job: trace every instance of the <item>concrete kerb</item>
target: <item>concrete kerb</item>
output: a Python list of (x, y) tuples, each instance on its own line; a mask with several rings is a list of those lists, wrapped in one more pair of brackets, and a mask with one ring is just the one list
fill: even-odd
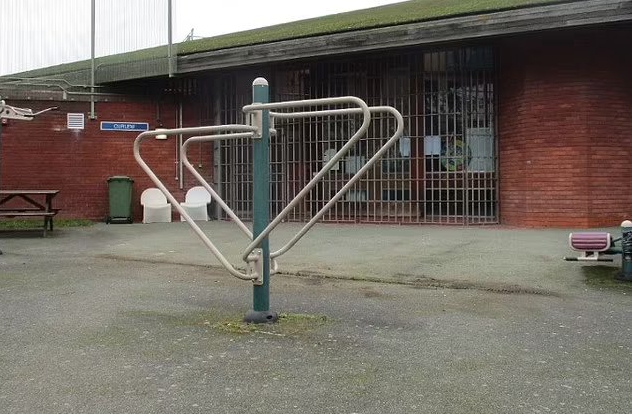
[[(328, 278), (339, 278), (434, 287), (475, 289), (513, 293), (562, 294), (570, 290), (585, 288), (582, 268), (591, 264), (565, 262), (562, 257), (573, 254), (567, 243), (568, 234), (573, 229), (519, 229), (496, 226), (478, 227), (318, 224), (293, 249), (279, 258), (280, 274)], [(85, 228), (58, 229), (48, 238), (2, 238), (2, 248), (7, 254), (78, 255), (136, 261), (181, 264), (219, 268), (219, 263), (205, 247), (185, 222), (105, 225), (101, 223)], [(248, 241), (232, 222), (212, 221), (200, 224), (217, 246), (235, 266), (244, 267), (239, 258)], [(272, 249), (279, 248), (302, 227), (300, 223), (282, 223), (271, 236)], [(602, 229), (617, 235), (618, 228)], [(608, 266), (621, 266), (616, 262)]]

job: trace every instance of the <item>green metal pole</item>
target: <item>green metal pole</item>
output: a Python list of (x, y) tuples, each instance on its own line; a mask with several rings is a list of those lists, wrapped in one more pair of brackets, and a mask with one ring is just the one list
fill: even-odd
[[(254, 211), (253, 220), (253, 234), (256, 238), (269, 224), (269, 130), (269, 111), (264, 110), (262, 115), (261, 138), (253, 141), (253, 207)], [(263, 258), (263, 285), (253, 286), (253, 311), (269, 311), (269, 241), (267, 237), (262, 242), (261, 246)], [(269, 87), (264, 78), (257, 78), (253, 83), (253, 103), (269, 103)]]
[[(270, 172), (269, 157), (270, 135), (269, 110), (262, 111), (261, 138), (253, 138), (253, 234), (255, 238), (268, 226), (270, 217), (269, 208), (269, 197), (270, 187), (269, 182)], [(249, 312), (245, 319), (246, 322), (259, 323), (275, 322), (278, 318), (277, 314), (270, 311), (270, 302), (269, 298), (270, 286), (270, 252), (268, 236), (262, 240), (261, 246), (263, 263), (262, 276), (263, 283), (253, 285), (253, 311)], [(253, 103), (269, 103), (269, 88), (267, 80), (263, 78), (256, 78), (253, 83)]]

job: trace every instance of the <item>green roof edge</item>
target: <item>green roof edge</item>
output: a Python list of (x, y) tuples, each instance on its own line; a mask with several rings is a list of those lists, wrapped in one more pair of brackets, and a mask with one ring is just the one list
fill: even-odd
[[(217, 50), (271, 43), (280, 41), (383, 27), (471, 15), (526, 8), (555, 4), (577, 2), (586, 0), (411, 0), (403, 2), (330, 15), (244, 31), (178, 43), (173, 46), (175, 55), (187, 55)], [(167, 56), (167, 44), (155, 47), (96, 58), (95, 63), (97, 67), (133, 62), (163, 59)], [(75, 72), (90, 69), (91, 62), (89, 59), (32, 70), (9, 76), (40, 77)]]

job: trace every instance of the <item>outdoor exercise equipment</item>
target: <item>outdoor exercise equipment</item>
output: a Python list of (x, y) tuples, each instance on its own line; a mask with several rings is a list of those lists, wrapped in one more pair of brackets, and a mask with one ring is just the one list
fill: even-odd
[(632, 281), (632, 221), (626, 220), (621, 223), (621, 228), (622, 236), (615, 239), (610, 233), (604, 232), (593, 232), (569, 233), (569, 245), (573, 250), (581, 252), (580, 257), (565, 257), (564, 259), (568, 261), (605, 261), (612, 262), (614, 258), (608, 257), (601, 257), (600, 255), (612, 256), (621, 254), (622, 260), (622, 271), (619, 279), (627, 281)]
[[(388, 106), (369, 107), (362, 99), (350, 96), (269, 103), (269, 86), (265, 78), (256, 78), (253, 83), (253, 103), (242, 107), (248, 118), (248, 124), (237, 124), (154, 130), (140, 133), (134, 143), (134, 154), (136, 161), (217, 259), (236, 278), (253, 281), (253, 308), (243, 319), (247, 322), (258, 323), (275, 322), (279, 316), (270, 310), (269, 297), (270, 275), (278, 271), (277, 258), (293, 247), (313, 226), (397, 141), (403, 135), (403, 117), (395, 108)], [(323, 166), (275, 218), (270, 221), (269, 204), (270, 173), (269, 156), (270, 136), (276, 134), (274, 119), (323, 117), (340, 115), (362, 115), (362, 124), (349, 139)], [(168, 136), (178, 134), (191, 136), (183, 144), (180, 153), (182, 163), (209, 193), (216, 202), (251, 241), (243, 251), (241, 258), (246, 264), (246, 271), (242, 272), (230, 263), (153, 172), (140, 155), (140, 144), (146, 138), (164, 134)], [(248, 228), (188, 160), (188, 147), (194, 143), (236, 139), (251, 138), (253, 146), (253, 231)], [(394, 133), (384, 144), (314, 216), (280, 249), (270, 253), (268, 236), (288, 214), (349, 151), (366, 132), (373, 113), (387, 113), (395, 119), (397, 126)]]
[[(20, 108), (16, 107), (6, 104), (4, 100), (3, 101), (0, 96), (0, 160), (1, 162), (2, 126), (2, 119), (22, 120), (29, 121), (33, 119), (36, 116), (49, 111), (57, 109), (57, 107), (51, 107), (34, 113), (31, 109), (25, 108)], [(0, 249), (0, 255), (2, 252)]]
[(20, 108), (9, 105), (5, 103), (5, 101), (0, 99), (0, 118), (3, 119), (26, 120), (32, 120), (36, 116), (49, 111), (57, 109), (57, 107), (51, 107), (34, 113), (31, 109), (25, 108)]

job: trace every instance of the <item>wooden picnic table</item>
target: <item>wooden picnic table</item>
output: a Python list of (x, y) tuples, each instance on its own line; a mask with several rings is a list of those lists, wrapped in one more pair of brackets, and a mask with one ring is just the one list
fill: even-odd
[[(53, 231), (53, 217), (57, 214), (59, 210), (52, 207), (52, 201), (56, 195), (61, 191), (59, 190), (27, 190), (18, 189), (14, 190), (0, 190), (0, 217), (44, 217), (44, 234), (42, 235), (46, 236), (47, 229)], [(8, 203), (13, 200), (19, 200), (19, 202)]]

